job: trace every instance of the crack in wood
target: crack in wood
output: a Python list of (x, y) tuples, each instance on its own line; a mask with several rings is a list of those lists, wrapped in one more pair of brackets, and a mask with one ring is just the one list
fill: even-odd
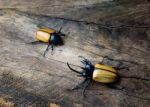
[(146, 78), (144, 78), (133, 76), (121, 76), (119, 77), (123, 78), (136, 79), (146, 81), (150, 81), (150, 79)]
[[(96, 22), (92, 22), (77, 20), (69, 19), (65, 18), (57, 17), (46, 15), (41, 14), (37, 14), (26, 12), (25, 12), (18, 10), (20, 8), (4, 8), (7, 9), (12, 9), (19, 12), (23, 13), (29, 16), (31, 15), (34, 16), (46, 17), (54, 19), (60, 19), (61, 20), (74, 22), (79, 23), (83, 23), (89, 25), (94, 25), (104, 28), (108, 29), (121, 28), (127, 28), (140, 29), (138, 28), (142, 29), (140, 28), (145, 29), (150, 29), (150, 26), (140, 26), (126, 25), (122, 25), (124, 24), (117, 26), (107, 25), (95, 23)], [(2, 7), (1, 10), (3, 9)]]
[[(100, 27), (109, 29), (120, 28), (143, 28), (150, 29), (150, 26), (132, 26), (126, 25), (114, 26), (108, 25), (110, 26), (102, 24), (98, 24), (93, 22), (82, 21), (69, 19), (62, 18), (58, 17), (54, 17), (46, 16), (46, 17), (50, 17), (51, 18), (63, 20), (68, 21), (80, 23), (83, 23), (89, 25), (96, 25)], [(45, 17), (45, 15), (43, 16)], [(40, 14), (40, 16), (41, 16), (41, 15)]]

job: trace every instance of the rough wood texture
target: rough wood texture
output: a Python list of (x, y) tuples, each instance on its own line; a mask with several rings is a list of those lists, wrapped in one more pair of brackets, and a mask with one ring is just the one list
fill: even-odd
[[(150, 44), (150, 14), (148, 14), (150, 9), (150, 4), (148, 0), (121, 0), (123, 1), (115, 0), (94, 0), (93, 2), (87, 1), (79, 2), (67, 1), (63, 2), (57, 1), (39, 1), (33, 2), (33, 0), (27, 1), (12, 1), (8, 4), (9, 0), (5, 1), (0, 1), (0, 46), (0, 96), (20, 106), (26, 107), (30, 105), (33, 107), (47, 107), (51, 103), (55, 103), (63, 107), (131, 107), (148, 107), (150, 104), (150, 60), (149, 56)], [(123, 61), (123, 66), (129, 66), (130, 71), (123, 70), (119, 71), (121, 78), (120, 83), (114, 84), (114, 88), (111, 88), (105, 85), (97, 83), (92, 83), (86, 92), (86, 98), (83, 98), (81, 89), (74, 91), (68, 91), (77, 84), (83, 80), (77, 76), (67, 68), (66, 63), (67, 61), (76, 66), (80, 64), (79, 54), (89, 59), (94, 63), (100, 62), (103, 56), (107, 55), (112, 58)], [(62, 32), (66, 34), (65, 45), (60, 47), (55, 48), (53, 57), (49, 52), (45, 58), (41, 56), (46, 47), (45, 44), (32, 45), (27, 43), (35, 40), (34, 34), (40, 25), (43, 25), (57, 29), (63, 26)], [(108, 60), (105, 60), (105, 64), (116, 65), (119, 63)], [(125, 89), (121, 91), (120, 87), (124, 87)], [(61, 4), (61, 8), (56, 6)], [(36, 5), (38, 6), (39, 10), (37, 10)], [(54, 11), (50, 8), (55, 8)], [(35, 3), (35, 7), (32, 5)]]

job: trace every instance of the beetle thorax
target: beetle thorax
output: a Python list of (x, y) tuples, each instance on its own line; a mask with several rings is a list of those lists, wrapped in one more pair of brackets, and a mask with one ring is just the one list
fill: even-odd
[(86, 76), (86, 77), (90, 77), (91, 78), (93, 74), (94, 68), (94, 66), (90, 64), (86, 64), (85, 67), (85, 72), (84, 72)]

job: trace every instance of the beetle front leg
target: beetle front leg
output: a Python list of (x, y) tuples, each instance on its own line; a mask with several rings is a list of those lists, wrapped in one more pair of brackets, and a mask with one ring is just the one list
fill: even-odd
[(72, 90), (76, 90), (77, 89), (87, 81), (89, 79), (86, 79), (80, 83), (73, 88), (72, 89)]

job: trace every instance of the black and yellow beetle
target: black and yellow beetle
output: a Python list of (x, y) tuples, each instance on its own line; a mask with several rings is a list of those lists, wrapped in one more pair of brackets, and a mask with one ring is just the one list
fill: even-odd
[(51, 28), (43, 28), (39, 29), (36, 33), (36, 39), (39, 41), (30, 42), (33, 44), (39, 42), (49, 43), (48, 44), (48, 45), (45, 51), (44, 52), (43, 56), (45, 56), (47, 51), (49, 50), (49, 46), (51, 46), (51, 49), (53, 52), (54, 46), (58, 46), (59, 44), (59, 46), (64, 44), (62, 37), (63, 37), (65, 36), (66, 35), (61, 33), (62, 26), (59, 31), (57, 31)]
[(85, 91), (85, 90), (88, 86), (90, 82), (94, 80), (95, 81), (100, 83), (104, 83), (107, 84), (116, 82), (118, 79), (118, 75), (117, 70), (124, 69), (130, 70), (127, 68), (129, 67), (120, 67), (120, 63), (118, 67), (114, 67), (106, 65), (103, 64), (103, 62), (104, 58), (108, 58), (110, 58), (106, 56), (104, 57), (103, 56), (103, 60), (99, 63), (94, 65), (87, 59), (82, 56), (79, 56), (83, 58), (83, 60), (81, 62), (83, 63), (84, 67), (81, 67), (82, 71), (78, 71), (70, 67), (70, 66), (68, 62), (67, 65), (69, 68), (71, 70), (79, 74), (79, 75), (76, 76), (84, 77), (85, 79), (85, 80), (73, 88), (72, 90), (79, 88), (79, 86), (84, 84), (85, 82), (86, 84), (83, 91), (83, 96)]

